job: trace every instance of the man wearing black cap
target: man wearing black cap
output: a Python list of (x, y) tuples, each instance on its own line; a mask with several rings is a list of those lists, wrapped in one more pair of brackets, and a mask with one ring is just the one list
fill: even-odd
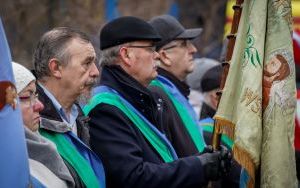
[(221, 171), (221, 161), (223, 164), (224, 153), (219, 152), (213, 153), (207, 153), (200, 156), (195, 156), (179, 159), (171, 144), (167, 139), (157, 128), (161, 115), (160, 104), (156, 103), (150, 91), (146, 88), (151, 81), (157, 76), (157, 60), (159, 56), (155, 49), (154, 42), (160, 41), (160, 37), (154, 29), (146, 22), (140, 19), (133, 17), (122, 17), (112, 21), (104, 26), (100, 34), (101, 64), (103, 66), (100, 85), (95, 88), (94, 95), (88, 105), (84, 106), (84, 112), (91, 117), (90, 124), (91, 146), (103, 161), (107, 180), (107, 187), (133, 187), (137, 188), (158, 187), (170, 187), (174, 188), (189, 187), (200, 187), (206, 184), (208, 180), (218, 178)]

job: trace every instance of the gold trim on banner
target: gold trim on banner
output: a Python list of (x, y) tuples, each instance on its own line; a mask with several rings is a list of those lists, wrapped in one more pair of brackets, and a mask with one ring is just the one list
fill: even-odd
[(214, 117), (215, 121), (215, 130), (217, 134), (225, 134), (232, 140), (234, 140), (235, 124), (230, 121), (227, 120), (217, 116)]
[[(233, 148), (233, 155), (235, 160), (244, 168), (245, 168), (248, 173), (250, 178), (248, 182), (247, 188), (254, 188), (255, 186), (255, 164), (249, 153), (234, 143)], [(228, 120), (218, 116), (214, 116), (215, 122), (215, 130), (217, 134), (226, 134), (228, 137), (234, 141), (235, 128), (235, 124), (232, 122)]]
[(235, 144), (233, 148), (233, 154), (234, 158), (242, 167), (246, 169), (250, 178), (248, 182), (247, 188), (254, 188), (255, 186), (255, 164), (253, 160), (250, 156), (249, 153), (237, 145)]

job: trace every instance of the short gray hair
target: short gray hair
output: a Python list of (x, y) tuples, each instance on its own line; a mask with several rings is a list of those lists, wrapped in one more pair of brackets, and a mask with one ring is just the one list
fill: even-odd
[(88, 36), (84, 33), (80, 31), (71, 28), (65, 27), (59, 27), (51, 30), (45, 33), (41, 38), (38, 43), (34, 53), (33, 60), (36, 76), (38, 79), (42, 79), (43, 77), (50, 76), (50, 71), (48, 66), (49, 60), (53, 58), (57, 58), (62, 64), (66, 64), (69, 60), (69, 54), (67, 50), (67, 44), (73, 39), (79, 39), (87, 43), (91, 42)]
[(120, 56), (119, 51), (120, 53), (120, 49), (125, 45), (117, 45), (119, 46), (114, 46), (100, 51), (100, 58), (99, 62), (101, 66), (108, 65), (112, 65), (117, 63)]

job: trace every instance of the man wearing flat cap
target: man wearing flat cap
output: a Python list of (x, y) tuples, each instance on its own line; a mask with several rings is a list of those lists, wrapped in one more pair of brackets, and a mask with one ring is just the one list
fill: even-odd
[(170, 187), (175, 188), (200, 187), (205, 184), (212, 178), (217, 178), (220, 173), (220, 165), (221, 152), (211, 153), (207, 153), (201, 156), (193, 156), (179, 159), (173, 147), (168, 140), (157, 128), (161, 121), (162, 112), (160, 103), (155, 101), (151, 93), (147, 88), (148, 84), (157, 76), (157, 62), (159, 55), (155, 50), (155, 42), (160, 41), (160, 37), (150, 24), (140, 19), (133, 17), (121, 17), (110, 22), (104, 26), (100, 34), (100, 45), (101, 53), (100, 62), (102, 66), (102, 72), (100, 84), (93, 91), (94, 94), (90, 102), (84, 107), (84, 111), (91, 118), (89, 122), (90, 127), (91, 145), (92, 149), (98, 154), (103, 161), (106, 173), (107, 187), (112, 188), (116, 187), (135, 188)]

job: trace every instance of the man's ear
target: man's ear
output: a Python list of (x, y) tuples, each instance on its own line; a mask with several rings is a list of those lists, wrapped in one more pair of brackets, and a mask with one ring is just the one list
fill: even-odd
[(120, 57), (122, 61), (127, 66), (131, 66), (132, 64), (132, 57), (133, 59), (132, 55), (128, 49), (129, 48), (123, 47), (122, 47), (119, 52), (120, 53)]
[(165, 66), (170, 67), (171, 65), (171, 60), (168, 53), (166, 51), (162, 50), (160, 51), (159, 52), (161, 63)]
[(48, 65), (50, 72), (50, 74), (57, 78), (61, 78), (62, 76), (62, 75), (61, 71), (62, 67), (59, 62), (56, 58), (52, 58), (51, 60), (50, 58)]

